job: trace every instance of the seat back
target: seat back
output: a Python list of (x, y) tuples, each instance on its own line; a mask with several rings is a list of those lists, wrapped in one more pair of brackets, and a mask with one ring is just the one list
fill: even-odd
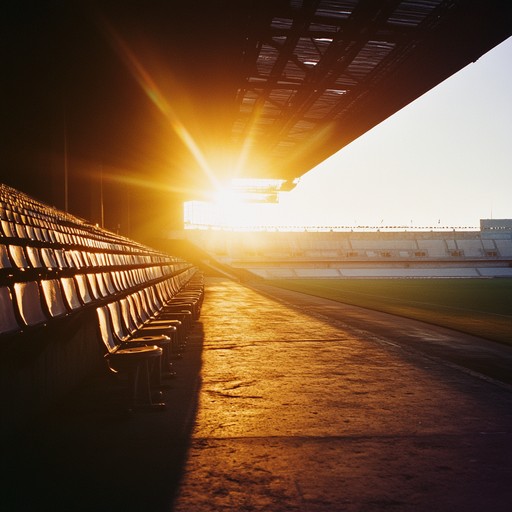
[(118, 338), (120, 342), (121, 341), (125, 341), (129, 338), (129, 334), (126, 329), (123, 323), (122, 319), (122, 315), (119, 302), (115, 301), (107, 304), (110, 314), (114, 336)]
[(119, 292), (123, 291), (128, 289), (124, 276), (124, 273), (121, 271), (113, 271), (111, 274), (111, 278), (116, 290)]
[(117, 291), (113, 281), (111, 273), (107, 272), (104, 272), (100, 275), (102, 275), (105, 286), (109, 295), (113, 295), (118, 292)]
[(64, 254), (64, 250), (56, 248), (55, 250), (54, 248), (54, 255), (59, 267), (62, 268), (69, 268), (69, 265), (66, 259)]
[(1, 243), (0, 248), (0, 268), (4, 269), (7, 268), (12, 268), (12, 265), (8, 255), (7, 247)]
[(149, 286), (142, 289), (140, 293), (141, 298), (143, 306), (146, 310), (149, 316), (153, 316), (158, 310), (156, 305), (153, 301), (153, 298), (150, 291), (150, 287)]
[(102, 297), (99, 289), (98, 284), (96, 277), (96, 275), (92, 273), (87, 273), (89, 274), (85, 274), (86, 280), (89, 286), (89, 289), (91, 293), (91, 297), (96, 300), (100, 299)]
[(143, 323), (147, 322), (151, 318), (151, 314), (147, 305), (143, 291), (140, 290), (132, 295), (134, 300), (134, 302), (138, 315), (141, 319)]
[(157, 293), (154, 285), (152, 285), (145, 288), (147, 297), (153, 311), (156, 312), (162, 309), (163, 305)]
[(14, 263), (15, 267), (19, 269), (26, 269), (30, 268), (30, 266), (23, 250), (23, 247), (14, 245), (9, 245), (9, 251), (11, 258)]
[(24, 323), (28, 326), (33, 326), (46, 323), (48, 320), (42, 308), (41, 298), (39, 288), (37, 282), (33, 281), (28, 282), (19, 282), (14, 284), (14, 290), (19, 313)]
[(41, 280), (41, 288), (46, 307), (51, 317), (54, 318), (66, 315), (68, 312), (62, 294), (58, 279), (50, 279), (48, 280)]
[(44, 266), (41, 260), (40, 251), (39, 253), (39, 248), (34, 247), (30, 246), (27, 246), (26, 249), (28, 259), (30, 263), (33, 268), (41, 268)]
[(70, 310), (75, 310), (79, 309), (82, 305), (76, 283), (73, 278), (69, 277), (64, 277), (60, 279), (63, 292), (63, 296), (66, 302), (67, 306)]
[(87, 279), (85, 274), (75, 274), (74, 278), (77, 285), (79, 295), (80, 299), (83, 304), (88, 304), (92, 302), (93, 298), (90, 293)]
[(116, 351), (119, 345), (113, 334), (112, 326), (111, 321), (110, 312), (107, 306), (101, 306), (96, 309), (100, 334), (101, 339), (109, 353), (112, 353)]
[(50, 248), (45, 247), (41, 248), (41, 258), (43, 263), (45, 267), (52, 269), (56, 269), (58, 266), (53, 250)]
[(105, 283), (104, 277), (102, 273), (94, 273), (96, 274), (92, 274), (97, 283), (99, 293), (100, 293), (101, 298), (106, 298), (109, 294), (109, 292)]
[(13, 223), (12, 223), (7, 220), (2, 220), (1, 223), (2, 231), (5, 237), (10, 237), (12, 238), (17, 236)]
[(133, 309), (134, 307), (132, 302), (130, 302), (129, 296), (124, 298), (120, 299), (119, 303), (121, 308), (121, 313), (124, 324), (128, 332), (132, 335), (136, 332), (141, 325), (138, 326), (137, 321), (137, 317), (134, 313)]
[(0, 334), (7, 334), (16, 332), (21, 329), (17, 319), (16, 318), (12, 294), (8, 287), (0, 287)]
[(140, 301), (137, 293), (136, 292), (127, 296), (126, 299), (129, 305), (129, 313), (131, 317), (136, 328), (137, 329), (141, 328), (144, 324), (148, 317), (142, 314)]

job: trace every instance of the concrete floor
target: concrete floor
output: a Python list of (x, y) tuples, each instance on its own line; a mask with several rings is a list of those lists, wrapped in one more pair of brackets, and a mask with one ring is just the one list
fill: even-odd
[[(323, 511), (511, 512), (512, 492), (512, 387), (500, 375), (512, 373), (510, 349), (446, 330), (266, 287), (249, 288), (225, 279), (208, 278), (201, 320), (196, 324), (183, 358), (174, 363), (178, 374), (163, 393), (168, 405), (164, 412), (137, 413), (126, 419), (118, 407), (120, 389), (108, 379), (96, 380), (61, 407), (13, 440), (4, 463), (9, 475), (1, 492), (0, 510), (35, 510), (49, 506), (54, 510), (206, 512), (213, 511)], [(496, 372), (481, 373), (472, 361), (496, 361)], [(460, 354), (474, 354), (469, 364)]]

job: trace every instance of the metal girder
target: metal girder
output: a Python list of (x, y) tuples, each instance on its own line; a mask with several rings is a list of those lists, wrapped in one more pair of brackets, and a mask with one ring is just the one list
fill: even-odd
[(261, 161), (262, 154), (266, 165), (260, 171), (262, 177), (293, 178), (299, 176), (397, 110), (472, 61), (512, 34), (512, 5), (502, 1), (446, 0), (316, 0), (312, 1), (292, 1), (258, 24), (251, 33), (250, 42), (251, 51), (244, 54), (244, 73), (237, 97), (239, 111), (234, 122), (232, 135), (235, 147), (249, 144), (253, 155)]

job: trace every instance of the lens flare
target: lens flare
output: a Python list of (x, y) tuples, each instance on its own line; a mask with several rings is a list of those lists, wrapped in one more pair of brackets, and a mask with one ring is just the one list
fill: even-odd
[(175, 132), (194, 158), (202, 171), (207, 177), (215, 190), (220, 188), (217, 177), (211, 168), (201, 149), (166, 97), (161, 91), (154, 79), (137, 57), (135, 53), (128, 44), (107, 20), (103, 17), (99, 15), (98, 19), (100, 26), (111, 45), (127, 67), (134, 78), (150, 100), (160, 111), (166, 118)]

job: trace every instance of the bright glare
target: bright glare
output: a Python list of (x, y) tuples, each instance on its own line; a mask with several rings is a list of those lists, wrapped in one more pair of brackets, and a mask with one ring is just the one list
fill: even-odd
[(244, 191), (227, 187), (220, 188), (213, 193), (210, 201), (190, 201), (185, 204), (185, 228), (215, 228), (241, 230), (254, 229), (259, 229), (271, 226), (275, 223), (276, 204), (262, 204), (266, 197), (265, 194), (252, 191)]
[(234, 212), (243, 205), (243, 198), (241, 194), (231, 190), (227, 189), (220, 189), (214, 193), (214, 198), (213, 202), (216, 206), (220, 208), (224, 208), (229, 211)]

